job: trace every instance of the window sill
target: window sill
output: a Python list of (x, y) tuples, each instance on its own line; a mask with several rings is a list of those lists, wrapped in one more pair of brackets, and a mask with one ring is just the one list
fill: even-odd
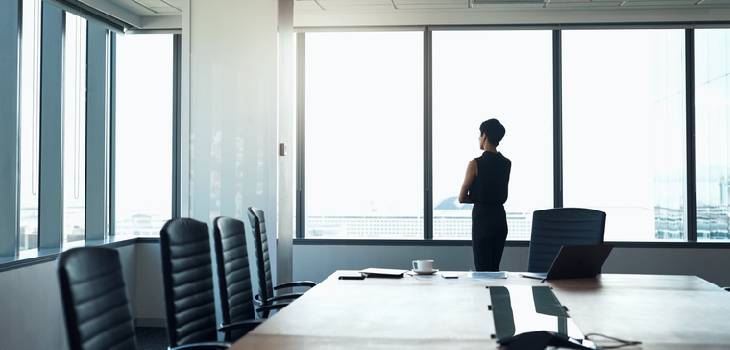
[(107, 239), (103, 240), (81, 241), (66, 243), (62, 249), (30, 249), (19, 252), (18, 256), (10, 257), (0, 257), (0, 272), (3, 272), (54, 260), (64, 251), (79, 247), (101, 246), (113, 248), (131, 245), (138, 243), (158, 243), (160, 238), (152, 236), (148, 237), (130, 236), (112, 236)]
[[(292, 241), (294, 245), (316, 245), (371, 246), (471, 246), (471, 240), (432, 240), (372, 239), (331, 239), (309, 238), (296, 238)], [(663, 241), (629, 242), (617, 241), (609, 241), (605, 243), (618, 248), (683, 248), (706, 249), (725, 249), (730, 248), (730, 241), (707, 242)], [(529, 241), (507, 241), (504, 246), (511, 247), (529, 247)]]
[[(292, 241), (294, 245), (365, 245), (388, 246), (472, 246), (472, 240), (442, 240), (436, 239), (432, 240), (416, 239), (336, 239), (314, 238), (296, 238)], [(529, 241), (507, 241), (505, 246), (521, 246), (525, 247), (529, 246)]]

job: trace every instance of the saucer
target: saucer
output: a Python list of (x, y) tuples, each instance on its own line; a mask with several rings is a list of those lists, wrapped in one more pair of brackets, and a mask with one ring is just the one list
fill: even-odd
[(436, 273), (440, 270), (436, 269), (434, 269), (430, 271), (424, 271), (410, 270), (413, 272), (419, 275), (431, 275)]

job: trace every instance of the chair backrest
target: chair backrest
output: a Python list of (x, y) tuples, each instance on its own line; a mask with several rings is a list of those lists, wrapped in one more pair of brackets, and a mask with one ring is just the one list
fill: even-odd
[(528, 272), (547, 272), (552, 262), (563, 245), (580, 245), (599, 244), (603, 243), (606, 215), (603, 211), (575, 208), (558, 208), (560, 209), (538, 210), (533, 213), (531, 238), (529, 250)]
[[(222, 320), (224, 324), (248, 320), (255, 318), (255, 307), (253, 303), (253, 291), (245, 235), (245, 225), (242, 221), (227, 217), (216, 217), (213, 222), (213, 237), (219, 285), (219, 292), (222, 309)], [(232, 334), (231, 339), (238, 337)]]
[(208, 229), (205, 223), (189, 218), (178, 218), (167, 221), (160, 232), (160, 246), (166, 309), (167, 327), (170, 346), (174, 347), (191, 343), (217, 341), (217, 336), (214, 297)]
[(136, 349), (134, 327), (118, 252), (113, 249), (98, 247), (83, 247), (69, 250), (61, 254), (58, 264), (58, 273), (69, 348), (75, 350)]
[(274, 293), (268, 244), (265, 220), (263, 211), (254, 207), (248, 207), (248, 215), (250, 223), (253, 230), (255, 253), (256, 257), (257, 273), (260, 298), (264, 301), (272, 297)]

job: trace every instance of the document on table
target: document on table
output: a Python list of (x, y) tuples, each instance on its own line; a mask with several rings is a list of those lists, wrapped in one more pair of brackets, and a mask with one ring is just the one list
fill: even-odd
[(507, 277), (506, 272), (504, 271), (488, 272), (479, 272), (473, 271), (468, 273), (466, 277), (468, 278), (477, 279), (506, 279)]

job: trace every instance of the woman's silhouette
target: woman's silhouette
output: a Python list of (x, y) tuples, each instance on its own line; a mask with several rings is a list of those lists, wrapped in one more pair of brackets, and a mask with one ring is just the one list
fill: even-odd
[(509, 178), (512, 162), (496, 150), (505, 133), (505, 129), (497, 119), (490, 119), (481, 123), (479, 128), (480, 132), (479, 143), (480, 149), (484, 151), (481, 156), (470, 161), (468, 165), (465, 178), (459, 194), (459, 202), (464, 203), (474, 203), (472, 214), (472, 235), (475, 271), (499, 271), (499, 266), (508, 230), (505, 211), (503, 206), (507, 199)]

